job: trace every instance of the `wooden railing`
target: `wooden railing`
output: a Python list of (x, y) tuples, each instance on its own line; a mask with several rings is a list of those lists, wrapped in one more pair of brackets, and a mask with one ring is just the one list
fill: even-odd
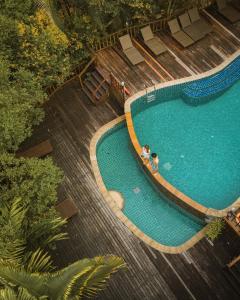
[[(148, 25), (150, 26), (153, 32), (156, 32), (165, 29), (168, 21), (175, 16), (179, 15), (180, 14), (188, 9), (188, 7), (181, 9), (173, 14), (173, 15), (162, 17), (158, 19), (140, 24), (135, 25), (133, 26), (129, 26), (122, 29), (117, 32), (110, 34), (99, 39), (92, 43), (89, 47), (90, 48), (95, 52), (99, 51), (105, 48), (111, 47), (117, 43), (119, 37), (123, 35), (128, 34), (131, 36), (135, 36), (139, 34), (141, 28)], [(196, 6), (200, 8), (198, 9), (203, 9), (209, 6), (214, 3), (215, 3), (215, 0), (198, 0), (196, 4)], [(190, 9), (192, 7), (190, 6), (189, 6)]]
[[(133, 26), (126, 27), (119, 31), (106, 36), (101, 38), (90, 45), (88, 47), (92, 53), (94, 53), (100, 50), (114, 45), (118, 41), (118, 37), (128, 33), (131, 36), (135, 36), (139, 33), (141, 28), (145, 26), (150, 25), (153, 32), (159, 31), (165, 28), (168, 20), (174, 16), (174, 15), (168, 17), (164, 17), (156, 20)], [(82, 79), (83, 75), (87, 72), (88, 68), (94, 63), (96, 63), (96, 57), (95, 53), (93, 57), (86, 65), (86, 61), (84, 61), (73, 70), (69, 76), (65, 79), (64, 83), (54, 85), (46, 89), (46, 91), (49, 97), (57, 90), (70, 81), (74, 79), (78, 76), (82, 87)], [(199, 8), (203, 9), (216, 2), (216, 0), (198, 0), (196, 4)], [(179, 11), (176, 15), (180, 13)], [(186, 10), (186, 8), (182, 10)]]
[(135, 36), (139, 33), (141, 28), (145, 26), (150, 25), (152, 29), (153, 32), (159, 31), (165, 28), (167, 20), (169, 20), (166, 18), (162, 18), (160, 19), (142, 24), (140, 24), (133, 26), (126, 27), (119, 31), (111, 34), (98, 40), (90, 46), (92, 50), (96, 52), (102, 49), (107, 48), (113, 46), (117, 42), (119, 37), (125, 34), (129, 34), (131, 36)]
[(57, 84), (51, 86), (46, 89), (46, 92), (48, 96), (49, 97), (60, 88), (69, 82), (77, 77), (81, 72), (84, 68), (86, 64), (86, 61), (84, 61), (76, 67), (71, 73), (68, 77), (66, 77), (63, 83)]

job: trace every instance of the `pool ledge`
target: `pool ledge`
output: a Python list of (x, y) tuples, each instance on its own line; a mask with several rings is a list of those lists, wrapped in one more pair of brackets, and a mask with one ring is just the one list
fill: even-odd
[(143, 232), (128, 219), (124, 214), (119, 207), (117, 203), (118, 199), (114, 199), (114, 192), (119, 193), (116, 191), (108, 191), (103, 181), (98, 165), (96, 151), (98, 142), (105, 133), (118, 124), (126, 120), (124, 115), (119, 117), (108, 123), (102, 127), (96, 132), (91, 141), (90, 146), (90, 158), (94, 175), (98, 186), (105, 200), (115, 214), (129, 230), (144, 242), (153, 248), (162, 252), (173, 254), (178, 254), (186, 251), (193, 246), (200, 240), (204, 237), (207, 230), (207, 225), (190, 239), (181, 245), (176, 247), (163, 245), (159, 243), (152, 239)]
[[(180, 206), (194, 214), (199, 217), (204, 218), (205, 216), (218, 217), (222, 217), (226, 216), (228, 211), (233, 207), (240, 207), (240, 197), (229, 206), (224, 209), (220, 210), (215, 209), (206, 207), (200, 204), (186, 195), (170, 184), (167, 180), (162, 177), (160, 173), (153, 174), (150, 166), (143, 165), (145, 170), (155, 183), (162, 192), (167, 193), (168, 197), (169, 197)], [(230, 63), (240, 55), (240, 49), (231, 56), (226, 59), (223, 63), (216, 67), (208, 71), (201, 74), (191, 76), (158, 84), (149, 88), (148, 89), (148, 93), (162, 88), (176, 85), (207, 77), (216, 73), (222, 70)], [(131, 111), (131, 107), (132, 103), (138, 100), (138, 99), (146, 94), (146, 90), (142, 90), (132, 96), (126, 101), (124, 106), (126, 121), (128, 129), (129, 135), (135, 150), (138, 155), (138, 159), (142, 161), (141, 154), (142, 150), (135, 131)]]

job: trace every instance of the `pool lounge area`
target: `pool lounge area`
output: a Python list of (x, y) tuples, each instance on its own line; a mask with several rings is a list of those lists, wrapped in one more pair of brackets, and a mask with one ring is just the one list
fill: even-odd
[[(205, 219), (214, 216), (224, 216), (231, 206), (239, 203), (238, 197), (240, 192), (238, 184), (240, 177), (237, 166), (240, 160), (238, 148), (240, 141), (237, 135), (239, 128), (238, 118), (240, 111), (240, 103), (237, 96), (240, 90), (239, 53), (235, 53), (231, 58), (216, 69), (199, 76), (189, 78), (161, 84), (149, 91), (142, 91), (128, 100), (125, 105), (126, 123), (124, 117), (115, 120), (106, 125), (97, 132), (92, 140), (90, 148), (92, 165), (99, 188), (113, 210), (123, 223), (136, 235), (154, 248), (167, 253), (180, 253), (187, 250), (203, 237), (207, 229)], [(148, 166), (143, 166), (141, 158), (136, 156), (141, 154), (141, 147), (141, 145), (149, 144), (160, 156), (159, 174), (153, 174)], [(117, 191), (124, 204), (120, 207), (114, 198)], [(217, 98), (213, 96), (214, 92), (213, 86), (217, 88)], [(222, 90), (219, 89), (219, 82), (224, 82)], [(236, 76), (230, 80), (228, 75), (232, 73)], [(192, 98), (188, 93), (192, 92), (196, 92)], [(163, 187), (163, 194), (158, 190)], [(197, 98), (196, 93), (202, 90)], [(134, 155), (134, 148), (137, 153)]]

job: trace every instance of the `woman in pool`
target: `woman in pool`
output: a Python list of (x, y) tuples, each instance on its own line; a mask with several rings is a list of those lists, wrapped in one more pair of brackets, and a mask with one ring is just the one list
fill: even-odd
[(157, 173), (158, 169), (159, 159), (158, 160), (158, 155), (156, 153), (152, 153), (151, 156), (152, 159), (151, 164), (153, 173)]
[(149, 145), (146, 145), (142, 147), (142, 151), (141, 155), (142, 159), (143, 157), (144, 163), (148, 164), (150, 159), (150, 153), (151, 153)]

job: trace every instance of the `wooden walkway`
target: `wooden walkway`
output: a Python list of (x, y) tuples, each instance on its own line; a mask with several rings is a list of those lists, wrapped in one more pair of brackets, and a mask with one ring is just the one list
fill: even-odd
[[(70, 220), (66, 228), (69, 234), (69, 240), (59, 242), (54, 253), (56, 265), (62, 267), (78, 259), (111, 253), (121, 256), (126, 260), (129, 270), (120, 272), (113, 277), (108, 288), (99, 295), (98, 299), (107, 300), (129, 300), (188, 299), (217, 299), (221, 300), (228, 299), (234, 300), (240, 298), (239, 284), (234, 283), (234, 279), (230, 279), (224, 267), (230, 260), (239, 254), (240, 244), (240, 239), (228, 226), (220, 239), (212, 245), (205, 238), (184, 254), (178, 255), (167, 255), (159, 252), (144, 244), (125, 227), (110, 210), (97, 187), (91, 169), (89, 154), (89, 146), (91, 138), (97, 129), (124, 112), (114, 100), (96, 108), (82, 92), (77, 81), (73, 81), (57, 92), (45, 106), (46, 114), (45, 121), (38, 127), (30, 140), (25, 143), (24, 148), (48, 138), (50, 139), (54, 149), (52, 154), (54, 161), (64, 170), (65, 178), (59, 190), (59, 200), (69, 197), (74, 200), (79, 210), (79, 214)], [(115, 49), (107, 49), (99, 53), (99, 57), (106, 70), (112, 71), (134, 91), (143, 88), (144, 84), (151, 85), (151, 80), (158, 82), (161, 80), (150, 69), (149, 65), (144, 63), (136, 68), (131, 68), (119, 55)], [(204, 41), (190, 49), (180, 53), (178, 46), (164, 34), (163, 39), (174, 54), (181, 56), (181, 60), (188, 64), (193, 72), (201, 72), (222, 61), (221, 57), (213, 52), (208, 52), (207, 48), (200, 49)], [(208, 38), (216, 42), (215, 46), (220, 50), (220, 43), (226, 55), (232, 53), (240, 44), (220, 30), (216, 31)], [(171, 68), (171, 53), (160, 59), (168, 61), (165, 65), (174, 77), (179, 73)], [(200, 65), (198, 61), (203, 53), (204, 57)], [(187, 76), (187, 71), (182, 75)]]

